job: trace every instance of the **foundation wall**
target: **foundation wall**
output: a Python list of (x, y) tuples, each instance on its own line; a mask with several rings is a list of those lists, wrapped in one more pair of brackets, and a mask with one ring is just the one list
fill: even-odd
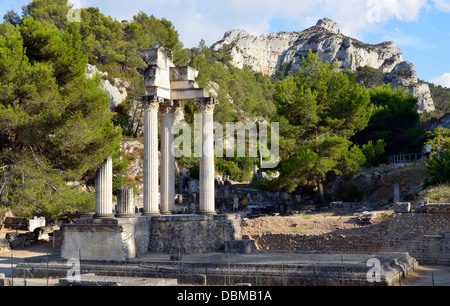
[(276, 234), (269, 234), (253, 235), (246, 237), (255, 240), (256, 248), (260, 250), (284, 250), (307, 251), (311, 250), (322, 251), (351, 252), (407, 252), (421, 264), (450, 265), (450, 214), (446, 213), (440, 214), (413, 214), (394, 214), (391, 219), (385, 222), (389, 222), (388, 228), (386, 232), (374, 233), (367, 235), (337, 235), (333, 234), (325, 235)]
[(195, 215), (172, 215), (174, 216), (144, 217), (99, 220), (95, 219), (79, 219), (76, 224), (63, 226), (63, 239), (61, 247), (61, 255), (63, 259), (80, 258), (87, 260), (122, 261), (126, 259), (138, 258), (147, 252), (183, 254), (198, 254), (225, 251), (225, 242), (241, 239), (241, 218), (236, 215), (201, 216)]

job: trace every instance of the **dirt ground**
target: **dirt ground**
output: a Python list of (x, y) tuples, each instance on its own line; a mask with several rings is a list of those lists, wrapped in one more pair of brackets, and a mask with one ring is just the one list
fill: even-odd
[(282, 233), (292, 233), (318, 235), (325, 234), (347, 234), (353, 232), (360, 234), (369, 233), (377, 230), (382, 230), (386, 223), (381, 222), (392, 215), (392, 211), (379, 211), (375, 217), (372, 225), (362, 225), (358, 222), (360, 213), (356, 213), (352, 215), (337, 215), (333, 213), (302, 214), (297, 216), (292, 216), (286, 217), (278, 216), (262, 217), (255, 219), (249, 219), (243, 222), (242, 227), (243, 235), (251, 235), (269, 233), (279, 234)]

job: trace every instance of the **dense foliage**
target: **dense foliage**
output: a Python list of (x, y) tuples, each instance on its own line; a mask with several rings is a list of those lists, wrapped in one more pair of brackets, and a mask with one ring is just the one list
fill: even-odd
[(90, 177), (107, 155), (113, 155), (118, 152), (121, 136), (120, 129), (115, 128), (111, 121), (112, 113), (108, 111), (109, 98), (100, 88), (99, 78), (89, 79), (85, 78), (85, 68), (88, 61), (77, 24), (68, 24), (60, 30), (51, 24), (41, 23), (30, 17), (25, 17), (21, 22), (20, 27), (4, 23), (0, 25), (0, 185), (1, 200), (8, 203), (18, 216), (31, 216), (36, 210), (47, 216), (54, 216), (68, 210), (93, 208), (93, 200), (91, 195), (68, 187), (68, 182)]
[[(93, 210), (93, 194), (70, 187), (80, 180), (93, 184), (94, 172), (107, 156), (114, 156), (114, 189), (127, 183), (126, 173), (127, 161), (120, 157), (120, 143), (122, 134), (135, 138), (137, 129), (131, 123), (130, 112), (135, 98), (144, 95), (143, 79), (136, 69), (146, 66), (137, 50), (164, 46), (176, 65), (190, 65), (199, 70), (198, 82), (220, 100), (215, 113), (215, 120), (221, 123), (264, 119), (281, 123), (281, 157), (279, 178), (257, 183), (259, 187), (295, 192), (306, 186), (316, 188), (324, 205), (323, 184), (336, 175), (350, 176), (361, 167), (384, 163), (387, 155), (420, 152), (423, 141), (416, 101), (411, 94), (384, 85), (384, 76), (379, 70), (362, 66), (354, 72), (339, 72), (336, 66), (323, 62), (311, 52), (301, 65), (299, 72), (293, 74), (288, 63), (271, 78), (245, 68), (239, 69), (230, 64), (232, 44), (217, 50), (210, 49), (202, 39), (197, 47), (189, 49), (184, 47), (173, 24), (168, 20), (139, 12), (130, 21), (119, 21), (103, 14), (94, 7), (81, 9), (80, 22), (69, 22), (67, 16), (69, 9), (66, 0), (34, 0), (23, 8), (22, 16), (13, 11), (8, 11), (0, 28), (0, 201), (21, 216), (31, 216), (37, 212), (53, 217), (66, 211)], [(113, 111), (109, 110), (109, 97), (101, 88), (102, 76), (86, 79), (85, 72), (88, 63), (96, 66), (113, 85), (117, 77), (127, 82), (128, 99)], [(259, 163), (257, 158), (216, 158), (216, 170), (238, 181), (251, 181), (253, 165)], [(440, 115), (450, 111), (450, 90), (429, 84)], [(449, 150), (435, 155), (428, 164), (430, 172), (444, 170)], [(198, 176), (198, 158), (180, 158), (177, 165), (189, 169), (193, 178)], [(191, 126), (199, 106), (182, 102), (186, 120)], [(430, 142), (440, 140), (448, 131), (437, 130), (438, 135), (430, 135)]]
[(371, 109), (371, 118), (367, 127), (355, 135), (352, 140), (361, 145), (368, 143), (370, 141), (384, 140), (386, 145), (384, 154), (377, 159), (385, 162), (387, 155), (415, 153), (421, 152), (423, 130), (420, 126), (420, 117), (417, 111), (417, 101), (409, 92), (405, 92), (400, 89), (393, 90), (389, 83), (380, 87), (374, 87), (369, 90), (372, 108)]
[(281, 132), (283, 137), (279, 144), (283, 146), (282, 154), (281, 175), (278, 181), (279, 186), (290, 192), (302, 185), (313, 183), (317, 184), (322, 206), (326, 205), (324, 196), (323, 183), (326, 179), (329, 172), (333, 172), (338, 175), (343, 175), (355, 172), (366, 160), (359, 147), (354, 145), (350, 140), (355, 133), (364, 129), (369, 121), (369, 111), (370, 97), (365, 88), (358, 84), (346, 74), (338, 71), (337, 66), (322, 62), (319, 57), (310, 52), (301, 65), (299, 73), (285, 79), (278, 85), (274, 98), (279, 116)]

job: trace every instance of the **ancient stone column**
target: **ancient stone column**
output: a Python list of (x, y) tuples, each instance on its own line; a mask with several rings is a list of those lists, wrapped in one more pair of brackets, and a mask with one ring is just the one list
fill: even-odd
[(143, 216), (153, 216), (160, 215), (159, 208), (158, 159), (158, 112), (160, 100), (155, 96), (148, 96), (144, 98), (144, 107), (145, 111), (144, 116), (144, 175), (143, 179), (144, 185), (144, 191)]
[(161, 215), (169, 215), (175, 207), (174, 201), (175, 195), (175, 158), (172, 150), (172, 146), (174, 139), (172, 132), (172, 128), (174, 123), (174, 111), (176, 106), (174, 102), (170, 100), (166, 100), (160, 107), (161, 111), (161, 179), (160, 183), (161, 187), (160, 191), (161, 193)]
[(112, 158), (108, 157), (97, 171), (95, 177), (95, 218), (101, 219), (104, 218), (112, 218), (114, 217), (113, 213), (112, 188), (113, 168), (112, 163)]
[(117, 195), (117, 212), (116, 217), (121, 218), (130, 218), (135, 217), (134, 197), (133, 192), (133, 187), (131, 186), (123, 186), (118, 188)]
[(200, 173), (199, 214), (206, 215), (216, 215), (215, 206), (215, 179), (214, 156), (214, 119), (213, 119), (215, 104), (217, 104), (216, 99), (208, 98), (194, 100), (199, 104), (201, 112), (202, 150), (202, 154), (200, 162)]

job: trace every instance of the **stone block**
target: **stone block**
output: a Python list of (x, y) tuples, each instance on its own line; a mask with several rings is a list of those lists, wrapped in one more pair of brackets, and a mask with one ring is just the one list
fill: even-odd
[(38, 241), (45, 240), (49, 240), (54, 231), (60, 230), (60, 227), (56, 225), (52, 226), (45, 226), (36, 228), (33, 232), (34, 234), (34, 240)]
[(331, 202), (330, 204), (330, 208), (333, 209), (342, 209), (343, 207), (343, 203), (342, 201), (338, 201), (336, 202)]
[(139, 50), (139, 52), (144, 61), (150, 66), (156, 66), (165, 69), (170, 69), (171, 67), (175, 67), (175, 66), (171, 60), (165, 53), (163, 48), (156, 48), (158, 49), (153, 49)]
[(144, 77), (144, 83), (145, 87), (161, 87), (166, 89), (170, 89), (170, 73), (168, 69), (161, 68), (156, 66), (149, 66), (148, 68), (139, 70)]
[(408, 202), (396, 202), (394, 205), (394, 209), (395, 213), (410, 213), (411, 209), (411, 204)]
[(255, 252), (256, 248), (254, 240), (234, 240), (230, 241), (226, 241), (225, 244), (225, 252), (228, 253), (234, 253), (247, 254)]
[(145, 88), (146, 92), (146, 95), (149, 96), (155, 96), (166, 99), (171, 99), (171, 90), (160, 87), (147, 87)]
[(37, 228), (46, 226), (46, 222), (45, 217), (39, 217), (39, 218), (35, 216), (33, 219), (29, 220), (28, 221), (28, 231), (32, 232)]
[(192, 80), (189, 80), (185, 81), (178, 81), (172, 82), (170, 83), (171, 89), (186, 89), (199, 88), (199, 86), (198, 82)]
[(8, 233), (6, 236), (6, 240), (8, 240), (12, 249), (17, 249), (29, 246), (30, 242), (34, 239), (34, 235), (35, 234), (31, 233), (20, 234), (16, 232), (17, 233)]
[(193, 100), (197, 99), (206, 98), (209, 96), (209, 92), (207, 89), (201, 88), (193, 88), (191, 89), (173, 89), (171, 92), (171, 97), (169, 97), (173, 100)]
[(183, 66), (185, 67), (174, 67), (170, 68), (170, 82), (187, 81), (194, 81), (197, 77), (199, 72), (194, 68), (187, 66)]
[(9, 251), (10, 249), (10, 244), (8, 240), (4, 239), (0, 239), (0, 253), (3, 252)]

